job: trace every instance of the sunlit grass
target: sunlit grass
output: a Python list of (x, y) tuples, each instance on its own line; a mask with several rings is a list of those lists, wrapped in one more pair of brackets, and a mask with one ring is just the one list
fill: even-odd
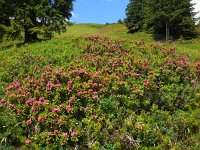
[[(159, 41), (155, 41), (151, 34), (144, 32), (138, 32), (133, 34), (129, 34), (127, 29), (125, 25), (121, 24), (107, 24), (109, 25), (101, 24), (94, 24), (90, 23), (92, 24), (76, 24), (67, 27), (67, 32), (59, 34), (55, 34), (53, 39), (52, 40), (36, 43), (31, 44), (34, 48), (37, 47), (39, 48), (48, 47), (51, 49), (61, 49), (65, 47), (64, 43), (67, 38), (72, 37), (76, 37), (83, 36), (87, 34), (101, 34), (101, 35), (110, 37), (114, 39), (128, 40), (137, 41), (142, 41), (146, 44), (151, 44), (155, 42), (161, 42)], [(200, 37), (195, 39), (189, 40), (179, 40), (171, 42), (162, 42), (161, 44), (165, 46), (167, 48), (171, 47), (175, 47), (178, 53), (182, 53), (190, 57), (192, 61), (199, 61), (200, 59)], [(8, 48), (13, 46), (22, 44), (24, 42), (22, 41), (5, 41), (2, 43), (0, 43), (0, 48)], [(197, 32), (200, 36), (200, 27), (199, 25), (196, 29)]]
[[(68, 31), (59, 35), (58, 36), (57, 34), (55, 38), (66, 38), (69, 36), (82, 36), (86, 34), (100, 34), (104, 36), (108, 36), (115, 39), (129, 40), (138, 41), (142, 41), (146, 43), (144, 44), (151, 44), (155, 42), (159, 42), (161, 41), (155, 41), (151, 34), (144, 32), (138, 32), (133, 34), (129, 34), (127, 29), (125, 25), (121, 24), (111, 24), (107, 25), (95, 24), (75, 24), (75, 25), (68, 27)], [(171, 47), (175, 47), (177, 52), (189, 56), (192, 61), (199, 61), (200, 59), (200, 38), (195, 38), (197, 39), (187, 40), (179, 40), (171, 42), (161, 42), (162, 46), (163, 45), (167, 48)], [(200, 26), (195, 29), (200, 33)]]

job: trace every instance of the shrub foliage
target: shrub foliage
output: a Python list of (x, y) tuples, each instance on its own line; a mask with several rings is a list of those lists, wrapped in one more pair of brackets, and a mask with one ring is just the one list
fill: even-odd
[(88, 45), (81, 48), (81, 55), (73, 56), (73, 62), (59, 65), (57, 63), (45, 65), (39, 65), (40, 62), (33, 63), (31, 69), (24, 74), (19, 74), (15, 76), (13, 82), (8, 84), (4, 84), (2, 89), (1, 110), (10, 112), (14, 118), (10, 117), (8, 121), (2, 118), (0, 123), (3, 127), (1, 137), (1, 146), (12, 145), (30, 148), (67, 149), (73, 148), (88, 149), (128, 149), (143, 148), (166, 149), (177, 147), (188, 148), (198, 148), (199, 122), (199, 110), (200, 88), (199, 84), (200, 80), (200, 64), (190, 64), (188, 57), (177, 55), (174, 48), (165, 49), (156, 44), (147, 47), (143, 42), (138, 41), (132, 42), (124, 40), (120, 41), (98, 35), (86, 35), (84, 38)]

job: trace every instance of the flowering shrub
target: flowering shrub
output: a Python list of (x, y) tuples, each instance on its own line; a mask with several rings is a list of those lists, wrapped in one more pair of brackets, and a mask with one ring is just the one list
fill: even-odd
[[(143, 147), (168, 148), (172, 147), (175, 143), (183, 141), (187, 137), (195, 135), (199, 131), (198, 118), (199, 111), (191, 112), (199, 107), (200, 91), (199, 81), (200, 77), (200, 67), (199, 63), (192, 65), (188, 62), (188, 58), (176, 54), (173, 48), (166, 50), (155, 45), (147, 46), (140, 42), (118, 41), (98, 35), (87, 35), (83, 38), (87, 41), (87, 47), (81, 49), (81, 55), (74, 58), (74, 63), (66, 64), (59, 66), (50, 64), (43, 67), (35, 65), (26, 75), (22, 74), (15, 76), (15, 80), (5, 88), (5, 94), (0, 102), (2, 108), (10, 110), (15, 114), (16, 122), (22, 125), (16, 127), (21, 131), (18, 137), (21, 145), (25, 147), (39, 148), (43, 147), (52, 149), (63, 148), (70, 148), (74, 147), (82, 149), (94, 149), (99, 148), (110, 149), (126, 149)], [(192, 120), (185, 120), (188, 115)], [(186, 145), (190, 145), (186, 141)]]

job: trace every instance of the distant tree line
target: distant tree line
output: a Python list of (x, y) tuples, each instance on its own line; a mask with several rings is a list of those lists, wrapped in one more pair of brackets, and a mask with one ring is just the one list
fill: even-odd
[(27, 0), (0, 0), (0, 40), (3, 40), (2, 39), (5, 34), (9, 35), (14, 38), (15, 37), (19, 36), (23, 31), (24, 35), (24, 39), (25, 43), (34, 41), (38, 39), (38, 33), (46, 38), (51, 38), (54, 31), (56, 32), (60, 32), (65, 31), (67, 22), (71, 16), (71, 12), (73, 7), (73, 1), (75, 0)]
[(168, 40), (172, 38), (179, 38), (181, 37), (186, 38), (190, 38), (195, 36), (195, 21), (194, 17), (196, 13), (192, 11), (194, 10), (193, 5), (190, 0), (130, 0), (130, 2), (127, 7), (126, 10), (126, 17), (124, 21), (127, 27), (129, 32), (132, 33), (136, 32), (140, 30), (146, 30), (150, 31), (154, 33), (155, 37), (160, 37), (165, 36), (166, 40)]

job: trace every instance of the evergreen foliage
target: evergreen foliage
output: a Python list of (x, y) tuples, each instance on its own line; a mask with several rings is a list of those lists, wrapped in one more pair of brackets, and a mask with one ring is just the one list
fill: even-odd
[(68, 21), (71, 16), (71, 12), (73, 7), (73, 1), (75, 0), (28, 0), (30, 1), (22, 0), (0, 0), (0, 10), (1, 8), (0, 17), (0, 28), (2, 28), (0, 35), (1, 39), (5, 33), (7, 33), (12, 36), (14, 37), (18, 36), (21, 32), (21, 30), (24, 31), (25, 39), (24, 37), (25, 42), (31, 42), (38, 39), (38, 34), (42, 35), (46, 38), (51, 38), (52, 36), (53, 31), (60, 32), (67, 30), (65, 29), (66, 25)]
[(187, 38), (193, 37), (195, 35), (194, 31), (195, 25), (195, 21), (194, 17), (195, 13), (193, 11), (193, 5), (190, 0), (181, 0), (183, 1), (175, 0), (142, 0), (144, 1), (138, 0), (131, 0), (129, 5), (127, 7), (126, 12), (127, 16), (126, 20), (126, 25), (130, 33), (134, 32), (138, 30), (144, 29), (153, 31), (154, 34), (157, 38), (157, 36), (161, 37), (165, 35), (167, 41), (171, 38), (178, 38), (182, 37)]
[(126, 14), (127, 18), (125, 19), (125, 23), (130, 33), (136, 32), (137, 31), (141, 29), (142, 29), (144, 17), (143, 13), (144, 1), (145, 0), (130, 0), (130, 2), (127, 7), (126, 10)]

